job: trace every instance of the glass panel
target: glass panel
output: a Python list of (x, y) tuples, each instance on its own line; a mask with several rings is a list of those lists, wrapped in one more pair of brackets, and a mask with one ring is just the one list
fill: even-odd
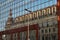
[(45, 37), (45, 40), (48, 40), (48, 37)]
[(42, 27), (43, 25), (44, 24), (40, 23), (39, 26)]
[(30, 30), (30, 40), (36, 40), (36, 31), (34, 30)]
[(8, 38), (5, 40), (11, 40), (11, 35), (7, 35), (6, 37)]
[(2, 40), (11, 40), (11, 35), (9, 34), (7, 35), (2, 35)]
[(15, 34), (14, 32), (13, 36), (13, 40), (17, 40), (18, 37), (16, 32)]
[(42, 36), (42, 40), (44, 40), (44, 36)]
[(52, 35), (52, 40), (56, 40), (57, 39), (56, 35)]
[(48, 26), (52, 26), (53, 25), (53, 21), (48, 21)]
[(56, 24), (58, 24), (58, 22), (59, 21), (55, 20), (53, 22), (54, 26)]
[(26, 40), (26, 35), (27, 37), (26, 31), (24, 32), (20, 32), (20, 40)]
[(44, 22), (43, 25), (43, 27), (47, 27), (47, 22)]

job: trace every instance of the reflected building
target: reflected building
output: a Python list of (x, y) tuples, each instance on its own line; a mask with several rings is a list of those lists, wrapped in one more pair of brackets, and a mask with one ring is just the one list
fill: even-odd
[[(8, 1), (3, 1), (0, 7), (0, 12), (1, 10), (0, 15), (1, 15), (0, 20), (1, 18), (0, 23), (1, 30), (0, 35), (0, 40), (27, 40), (28, 38), (28, 20), (29, 22), (29, 36), (30, 40), (58, 40), (58, 20), (57, 11), (56, 2), (58, 1), (54, 0), (9, 0), (11, 1), (6, 0)], [(30, 12), (27, 12), (24, 10), (25, 8), (32, 11), (33, 12), (28, 13)]]
[[(10, 15), (9, 16), (5, 27), (5, 30), (10, 30), (11, 32), (14, 31), (13, 29), (17, 30), (17, 31), (14, 32), (12, 33), (13, 34), (12, 37), (13, 37), (13, 40), (18, 40), (18, 33), (19, 33), (20, 36), (19, 36), (20, 37), (20, 40), (27, 40), (27, 27), (28, 27), (28, 18), (29, 18), (29, 28), (30, 28), (29, 37), (30, 37), (30, 40), (37, 40), (38, 39), (38, 40), (58, 40), (58, 21), (57, 21), (57, 15), (56, 15), (56, 5), (52, 5), (52, 6), (47, 7), (43, 9), (37, 10), (37, 11), (32, 12), (28, 14), (26, 14), (22, 16), (19, 16), (15, 18), (14, 21), (12, 16), (12, 11), (10, 10)], [(6, 39), (8, 40), (9, 39), (8, 37), (9, 37), (9, 35), (6, 35)], [(37, 32), (38, 32), (38, 35), (37, 35)], [(18, 31), (18, 33), (17, 32)], [(20, 29), (20, 30), (19, 29)], [(19, 31), (18, 30), (19, 30)], [(38, 30), (38, 31), (37, 30)], [(38, 36), (38, 37), (37, 37)]]

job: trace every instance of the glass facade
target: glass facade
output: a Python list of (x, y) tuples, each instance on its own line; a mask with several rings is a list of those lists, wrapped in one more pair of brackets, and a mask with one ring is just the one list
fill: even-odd
[(26, 39), (27, 35), (27, 31), (23, 32), (20, 32), (20, 40), (26, 40), (27, 38)]
[[(29, 34), (30, 40), (36, 40), (36, 30), (30, 30), (30, 36)], [(20, 32), (20, 40), (27, 40), (27, 31), (23, 32)]]
[(0, 11), (1, 11), (0, 14), (0, 31), (4, 30), (5, 25), (7, 21), (9, 14), (9, 10), (12, 9), (12, 15), (13, 13), (12, 17), (15, 18), (18, 16), (21, 16), (26, 14), (30, 12), (28, 12), (23, 9), (27, 9), (33, 11), (39, 10), (46, 7), (53, 5), (56, 5), (57, 1), (55, 0), (6, 0), (8, 1), (3, 1), (1, 2)]
[[(8, 26), (7, 27), (9, 27), (9, 28), (7, 28), (8, 31), (3, 32), (2, 35), (1, 35), (3, 40), (9, 40), (10, 39), (10, 40), (13, 39), (13, 40), (18, 40), (19, 39), (19, 40), (27, 40), (27, 37), (28, 35), (27, 35), (27, 31), (26, 28), (24, 28), (24, 26), (27, 26), (28, 23), (27, 22), (28, 22), (28, 17), (30, 22), (32, 23), (29, 23), (30, 26), (32, 24), (32, 25), (36, 23), (36, 24), (38, 24), (37, 28), (39, 26), (39, 30), (38, 29), (34, 30), (35, 28), (33, 29), (34, 26), (31, 26), (32, 29), (31, 30), (29, 30), (29, 38), (30, 38), (30, 40), (37, 40), (38, 39), (38, 40), (57, 40), (58, 39), (58, 36), (57, 36), (58, 35), (58, 29), (57, 26), (59, 26), (57, 25), (59, 23), (57, 22), (57, 15), (56, 15), (56, 4), (57, 4), (57, 0), (10, 0), (11, 1), (7, 0), (7, 1), (3, 1), (1, 2), (0, 10), (1, 12), (0, 12), (0, 31), (2, 31), (5, 30), (6, 23), (9, 23), (7, 21), (8, 20), (9, 14), (10, 13), (10, 9), (12, 9), (12, 17), (13, 17), (13, 20), (14, 21), (10, 27)], [(32, 14), (28, 14), (29, 12), (26, 11), (26, 10), (23, 9), (27, 9), (33, 12)], [(25, 30), (22, 29), (22, 28), (21, 28), (21, 30), (19, 30), (20, 28), (18, 29), (16, 27), (23, 27)], [(16, 28), (16, 30), (10, 30), (10, 31), (8, 29), (10, 28), (13, 29)], [(28, 14), (28, 15), (25, 15), (25, 14)], [(24, 15), (23, 17), (22, 15)], [(21, 26), (20, 24), (22, 24)], [(40, 9), (42, 9), (40, 10)], [(41, 20), (41, 19), (43, 19)], [(25, 22), (25, 21), (27, 21)], [(24, 25), (22, 26), (22, 25)], [(25, 25), (26, 24), (26, 25)], [(8, 31), (9, 31), (9, 32)], [(4, 37), (5, 36), (5, 37)]]

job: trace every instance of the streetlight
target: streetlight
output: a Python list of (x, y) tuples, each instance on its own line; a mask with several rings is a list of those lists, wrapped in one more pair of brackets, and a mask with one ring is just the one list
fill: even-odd
[[(28, 40), (30, 40), (29, 33), (29, 16), (28, 19)], [(31, 11), (27, 9), (23, 9), (31, 13), (33, 11)]]
[(31, 11), (27, 9), (23, 9), (31, 13), (33, 11)]
[(6, 35), (4, 35), (6, 34), (2, 35), (2, 38), (3, 40), (6, 39)]

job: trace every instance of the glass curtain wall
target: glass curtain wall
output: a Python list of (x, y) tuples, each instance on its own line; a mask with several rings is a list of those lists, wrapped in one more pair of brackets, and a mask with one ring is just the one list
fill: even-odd
[(3, 1), (1, 2), (0, 11), (0, 31), (3, 31), (7, 21), (9, 14), (9, 10), (12, 9), (12, 15), (13, 13), (12, 17), (15, 18), (18, 16), (21, 16), (26, 14), (30, 12), (28, 12), (23, 9), (27, 9), (33, 11), (31, 12), (38, 10), (39, 10), (46, 7), (53, 5), (56, 5), (57, 1), (55, 0), (6, 0), (8, 1)]

